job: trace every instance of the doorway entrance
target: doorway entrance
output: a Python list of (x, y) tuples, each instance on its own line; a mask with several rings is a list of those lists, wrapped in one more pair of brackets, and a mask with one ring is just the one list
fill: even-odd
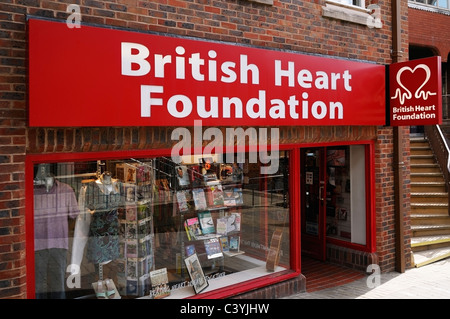
[(301, 227), (302, 235), (302, 253), (306, 255), (322, 261), (326, 260), (326, 239), (327, 235), (335, 235), (337, 231), (334, 221), (337, 215), (337, 194), (339, 193), (335, 177), (337, 168), (345, 166), (346, 154), (346, 147), (316, 147), (301, 149), (301, 219), (302, 223)]
[(324, 148), (310, 148), (301, 150), (301, 219), (302, 223), (301, 227), (302, 237), (302, 253), (320, 260), (325, 260), (326, 256), (325, 228), (325, 222), (324, 218), (326, 205), (325, 204), (325, 179), (324, 162), (325, 158), (324, 153)]

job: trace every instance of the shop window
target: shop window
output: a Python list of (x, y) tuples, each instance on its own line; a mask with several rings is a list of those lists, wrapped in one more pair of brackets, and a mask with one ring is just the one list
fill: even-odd
[(333, 19), (342, 20), (358, 24), (364, 25), (370, 28), (382, 28), (381, 11), (379, 6), (375, 4), (370, 4), (366, 6), (365, 0), (326, 0), (325, 4), (322, 8), (322, 16)]
[(249, 0), (247, 1), (254, 2), (268, 5), (273, 5), (273, 0)]
[(434, 7), (436, 10), (441, 9), (449, 9), (450, 7), (450, 0), (409, 0), (408, 4), (411, 6), (412, 5), (416, 4), (423, 5), (422, 8), (424, 9), (429, 8), (432, 10)]
[(366, 172), (365, 146), (361, 145), (351, 145), (353, 146), (333, 147), (327, 148), (326, 155), (327, 164), (326, 207), (326, 229), (327, 237), (363, 245), (366, 244)]
[(341, 4), (351, 6), (355, 6), (365, 8), (365, 1), (363, 0), (330, 0), (331, 2), (335, 2)]
[(35, 163), (34, 168), (34, 205), (33, 209), (35, 284), (36, 298), (183, 298), (249, 281), (286, 270), (290, 268), (289, 215), (289, 181), (288, 152), (280, 152), (278, 172), (272, 175), (261, 175), (262, 163), (249, 161), (250, 156), (241, 163), (221, 163), (215, 155), (183, 158), (183, 162), (177, 163), (166, 157), (48, 163)]

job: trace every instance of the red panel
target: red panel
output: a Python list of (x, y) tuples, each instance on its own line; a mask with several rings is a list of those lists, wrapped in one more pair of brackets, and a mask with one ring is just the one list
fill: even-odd
[(327, 125), (385, 125), (385, 75), (384, 66), (341, 59), (337, 59), (183, 38), (88, 26), (69, 29), (65, 23), (35, 19), (29, 19), (29, 125), (42, 127), (105, 126), (192, 126), (195, 120), (202, 120), (204, 126)]
[(395, 63), (389, 66), (390, 94), (390, 110), (391, 116), (390, 121), (392, 126), (431, 125), (442, 124), (442, 89), (441, 66), (441, 57), (435, 56), (436, 57), (414, 60), (405, 62)]

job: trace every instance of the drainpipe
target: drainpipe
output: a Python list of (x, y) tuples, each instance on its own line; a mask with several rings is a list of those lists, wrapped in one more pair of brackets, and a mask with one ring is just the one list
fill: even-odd
[[(404, 182), (403, 173), (405, 166), (403, 159), (403, 140), (404, 136), (402, 127), (396, 126), (393, 129), (394, 157), (394, 174), (395, 209), (394, 213), (395, 217), (395, 234), (396, 238), (395, 243), (395, 271), (402, 273), (405, 272), (405, 256), (404, 233)], [(391, 0), (392, 10), (392, 63), (399, 62), (401, 55), (402, 57), (401, 44), (401, 0)]]

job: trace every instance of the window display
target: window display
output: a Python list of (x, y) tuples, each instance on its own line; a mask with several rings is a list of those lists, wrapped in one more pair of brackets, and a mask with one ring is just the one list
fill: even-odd
[(220, 163), (214, 155), (186, 158), (179, 164), (166, 157), (88, 161), (82, 162), (39, 163), (34, 166), (34, 202), (36, 298), (93, 298), (104, 299), (137, 298), (183, 298), (290, 269), (289, 220), (289, 167), (288, 152), (280, 152), (278, 173), (271, 175), (260, 175), (261, 163)]
[(326, 233), (328, 237), (359, 244), (365, 244), (366, 240), (366, 236), (365, 227), (366, 223), (365, 190), (365, 150), (363, 145), (353, 145), (349, 146), (337, 147), (328, 149), (326, 160), (327, 164), (326, 205)]

